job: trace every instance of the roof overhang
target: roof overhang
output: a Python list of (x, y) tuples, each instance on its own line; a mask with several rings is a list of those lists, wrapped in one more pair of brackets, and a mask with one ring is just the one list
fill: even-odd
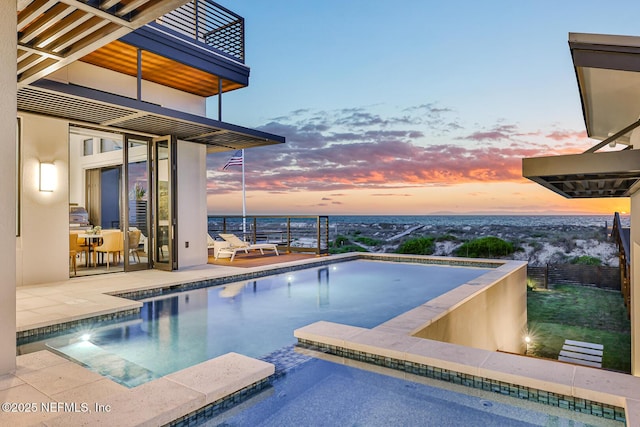
[[(81, 58), (81, 61), (136, 77), (140, 68), (142, 78), (166, 86), (205, 97), (218, 95), (221, 83), (222, 92), (227, 92), (248, 86), (250, 71), (249, 67), (221, 52), (217, 52), (203, 43), (189, 39), (183, 35), (152, 22), (97, 50)], [(141, 49), (141, 57), (138, 65), (137, 49)]]
[(640, 150), (621, 150), (621, 151), (564, 155), (523, 159), (523, 176), (567, 198), (594, 198), (627, 197), (638, 189), (640, 178)]
[[(577, 79), (587, 133), (591, 138), (602, 140), (640, 119), (640, 37), (593, 34), (569, 33), (569, 44)], [(617, 138), (618, 143), (629, 144), (630, 133)]]
[(19, 88), (17, 98), (19, 111), (45, 115), (64, 119), (81, 124), (117, 129), (124, 132), (141, 133), (151, 135), (175, 135), (178, 139), (207, 145), (208, 152), (214, 152), (248, 148), (286, 142), (284, 137), (207, 118), (166, 108), (158, 105), (84, 87), (47, 80), (41, 80), (28, 86)]
[[(640, 188), (640, 80), (640, 37), (569, 33), (569, 44), (577, 79), (587, 133), (589, 137), (602, 141), (582, 154), (566, 155), (523, 159), (523, 176), (530, 179), (567, 198), (593, 198), (628, 197)], [(596, 152), (607, 144), (613, 147), (619, 144), (630, 146), (618, 151)]]

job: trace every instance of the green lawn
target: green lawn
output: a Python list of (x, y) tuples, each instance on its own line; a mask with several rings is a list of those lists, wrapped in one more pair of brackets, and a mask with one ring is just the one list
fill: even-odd
[(540, 357), (557, 359), (565, 339), (604, 344), (603, 368), (626, 372), (630, 372), (630, 325), (620, 292), (580, 286), (564, 285), (555, 285), (548, 290), (540, 289), (528, 292), (528, 321), (530, 334), (533, 340), (529, 346), (528, 353)]

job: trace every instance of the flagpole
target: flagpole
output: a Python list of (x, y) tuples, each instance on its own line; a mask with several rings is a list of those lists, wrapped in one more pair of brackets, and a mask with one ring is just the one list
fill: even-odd
[(246, 202), (245, 179), (245, 164), (244, 149), (242, 149), (242, 198), (243, 220), (243, 240), (246, 236)]

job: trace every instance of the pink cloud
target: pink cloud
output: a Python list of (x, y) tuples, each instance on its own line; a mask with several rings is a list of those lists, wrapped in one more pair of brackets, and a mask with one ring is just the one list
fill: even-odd
[[(578, 131), (523, 132), (516, 124), (499, 123), (488, 130), (471, 130), (459, 129), (460, 136), (451, 138), (449, 143), (431, 143), (427, 141), (431, 132), (441, 135), (442, 127), (458, 119), (444, 119), (443, 115), (452, 112), (446, 108), (430, 109), (427, 105), (403, 110), (402, 120), (398, 117), (382, 117), (362, 109), (348, 109), (318, 114), (303, 109), (292, 114), (291, 119), (281, 118), (281, 123), (271, 122), (262, 129), (287, 136), (287, 144), (247, 149), (245, 162), (247, 190), (262, 190), (276, 194), (294, 191), (338, 191), (331, 196), (344, 196), (339, 191), (350, 189), (383, 189), (422, 186), (441, 186), (477, 182), (512, 182), (523, 181), (521, 169), (522, 158), (585, 151), (572, 141), (585, 134)], [(240, 187), (240, 170), (219, 171), (218, 164), (223, 165), (226, 155), (209, 156), (209, 170), (208, 191), (219, 193), (238, 191)], [(432, 115), (427, 119), (419, 119), (426, 108)], [(482, 142), (473, 146), (461, 141)]]

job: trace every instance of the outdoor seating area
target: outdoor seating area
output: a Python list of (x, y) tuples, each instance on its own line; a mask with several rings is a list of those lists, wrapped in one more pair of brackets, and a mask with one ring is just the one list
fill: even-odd
[(250, 251), (259, 250), (262, 256), (264, 253), (264, 249), (274, 251), (276, 256), (279, 256), (277, 245), (273, 243), (260, 243), (252, 244), (242, 240), (234, 234), (229, 234), (223, 233), (218, 235), (226, 242), (226, 245), (221, 246), (214, 254), (215, 259), (217, 259), (223, 255), (230, 255), (230, 262), (234, 261), (237, 252), (243, 252), (247, 255)]
[(97, 232), (92, 232), (85, 230), (70, 230), (69, 237), (69, 264), (70, 272), (73, 276), (97, 274), (109, 271), (119, 271), (123, 270), (125, 251), (130, 263), (142, 263), (146, 254), (144, 239), (141, 230), (134, 228), (128, 231), (128, 248), (124, 248), (124, 233), (117, 229), (104, 229)]

